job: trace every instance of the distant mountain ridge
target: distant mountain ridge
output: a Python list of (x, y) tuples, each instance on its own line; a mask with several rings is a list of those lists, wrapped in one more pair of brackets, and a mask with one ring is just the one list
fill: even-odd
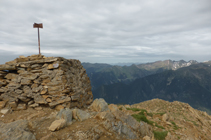
[(142, 64), (137, 65), (137, 67), (139, 67), (141, 69), (151, 70), (156, 69), (162, 68), (170, 70), (176, 70), (180, 68), (189, 66), (193, 64), (197, 64), (199, 63), (195, 60), (191, 60), (187, 62), (183, 60), (177, 61), (167, 60), (163, 60), (165, 61), (158, 61), (150, 63)]
[(123, 83), (117, 83), (109, 85), (104, 85), (100, 87), (93, 91), (94, 98), (98, 98), (100, 97), (104, 98), (107, 102), (112, 103), (127, 103), (131, 104), (156, 98), (163, 99), (169, 101), (176, 101), (174, 100), (185, 102), (189, 104), (195, 108), (204, 110), (208, 109), (211, 110), (211, 68), (210, 64), (206, 63), (199, 63), (194, 65), (189, 65), (188, 67), (184, 67), (176, 70), (167, 70), (160, 73), (153, 74), (142, 78), (139, 78), (127, 85)]
[(164, 61), (158, 61), (150, 63), (142, 64), (134, 64), (130, 66), (119, 66), (115, 65), (115, 66), (107, 64), (95, 63), (96, 64), (88, 63), (82, 63), (83, 67), (85, 68), (88, 75), (91, 81), (92, 87), (93, 90), (101, 86), (102, 85), (108, 85), (121, 82), (127, 84), (128, 84), (138, 78), (140, 78), (153, 74), (162, 72), (168, 70), (176, 70), (180, 68), (189, 66), (193, 64), (198, 64), (198, 62), (194, 60), (191, 60), (187, 62), (183, 60), (178, 61), (166, 60)]

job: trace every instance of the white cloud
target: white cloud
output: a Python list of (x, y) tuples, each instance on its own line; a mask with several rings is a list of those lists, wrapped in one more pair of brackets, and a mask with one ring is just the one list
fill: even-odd
[(209, 52), (211, 52), (210, 42), (211, 34), (211, 4), (210, 0), (179, 0), (175, 1), (161, 0), (136, 0), (132, 1), (124, 0), (119, 1), (103, 0), (76, 0), (65, 0), (61, 1), (51, 0), (4, 0), (0, 0), (0, 63), (4, 63), (5, 61), (9, 61), (17, 55), (29, 55), (38, 53), (37, 38), (37, 29), (31, 28), (34, 22), (43, 23), (43, 29), (40, 29), (41, 41), (41, 52), (45, 55), (60, 56), (77, 59), (88, 62), (101, 62), (105, 63), (126, 62), (145, 62), (169, 59), (174, 59), (178, 60), (183, 59), (187, 60), (191, 59), (195, 59), (199, 61), (210, 60), (211, 56)]

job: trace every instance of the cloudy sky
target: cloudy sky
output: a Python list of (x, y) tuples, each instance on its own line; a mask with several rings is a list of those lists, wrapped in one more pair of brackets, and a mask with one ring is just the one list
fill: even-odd
[(41, 54), (48, 56), (59, 56), (71, 59), (78, 59), (83, 62), (101, 63), (135, 62), (141, 63), (167, 59), (176, 60), (194, 60), (201, 61), (211, 60), (211, 0), (0, 0), (0, 65), (21, 55), (28, 56), (34, 54), (38, 54), (38, 44), (37, 29), (33, 28), (33, 23), (43, 23), (43, 29), (40, 29), (41, 47)]

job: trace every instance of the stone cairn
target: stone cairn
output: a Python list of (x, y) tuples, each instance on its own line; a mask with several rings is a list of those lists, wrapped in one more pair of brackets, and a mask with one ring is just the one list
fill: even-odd
[(88, 75), (87, 77), (86, 71), (81, 64), (79, 60), (69, 59), (65, 59), (61, 57), (46, 57), (42, 55), (33, 55), (28, 57), (20, 56), (12, 61), (6, 63), (0, 66), (0, 108), (9, 107), (15, 110), (25, 109), (29, 107), (36, 108), (40, 107), (45, 106), (53, 108), (59, 106), (70, 108), (76, 107), (81, 108), (85, 107), (91, 104), (93, 100), (90, 81)]

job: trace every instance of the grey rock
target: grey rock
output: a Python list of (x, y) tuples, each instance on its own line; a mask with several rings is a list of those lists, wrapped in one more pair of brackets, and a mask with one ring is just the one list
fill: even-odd
[(35, 102), (32, 100), (28, 102), (28, 105), (31, 105)]
[(32, 88), (32, 92), (38, 92), (42, 90), (43, 89), (42, 86), (38, 86), (40, 87), (36, 87)]
[(1, 113), (5, 115), (6, 114), (8, 114), (11, 110), (8, 108), (3, 108), (5, 109), (1, 109)]
[(19, 75), (18, 74), (10, 73), (8, 74), (4, 77), (11, 80), (12, 79), (17, 79), (15, 78)]
[(57, 101), (52, 101), (54, 102), (50, 102), (49, 105), (51, 108), (52, 108), (59, 104)]
[(137, 134), (132, 131), (132, 129), (131, 129), (126, 125), (122, 125), (121, 132), (125, 135), (127, 135), (125, 136), (129, 139), (137, 139), (138, 138)]
[(63, 109), (61, 109), (58, 113), (56, 117), (56, 119), (64, 119), (65, 120), (67, 125), (71, 125), (72, 123), (72, 110), (71, 110), (67, 108)]
[(139, 131), (142, 137), (147, 136), (152, 137), (153, 133), (152, 131), (152, 127), (150, 126), (146, 123), (141, 121), (140, 123), (139, 130), (141, 131)]
[(74, 95), (71, 96), (72, 101), (78, 101), (80, 97), (80, 95), (78, 94)]
[(30, 87), (28, 86), (24, 86), (23, 88), (23, 92), (28, 94), (32, 93), (32, 91)]
[(59, 97), (61, 98), (56, 101), (61, 104), (61, 103), (70, 102), (71, 100), (71, 98), (69, 97), (61, 96), (63, 97)]
[(18, 110), (25, 110), (26, 108), (26, 104), (18, 104), (17, 109)]
[(18, 96), (18, 100), (19, 99), (24, 102), (29, 102), (31, 99), (24, 96)]
[(115, 121), (115, 116), (110, 112), (102, 112), (98, 113), (95, 117), (101, 119), (102, 120), (106, 120), (111, 121), (109, 122)]
[(10, 108), (11, 107), (13, 109), (15, 109), (17, 106), (17, 102), (15, 101), (11, 101), (13, 102), (8, 102)]
[(108, 120), (104, 121), (102, 122), (104, 123), (102, 123), (105, 128), (105, 129), (109, 130), (112, 126), (110, 122), (111, 121), (106, 121)]
[(18, 76), (13, 79), (10, 80), (16, 83), (20, 83), (22, 78), (21, 76)]
[(128, 125), (135, 130), (139, 128), (140, 124), (131, 116), (130, 115), (126, 115), (126, 114), (119, 110), (114, 111), (112, 112), (115, 117)]
[(123, 125), (121, 121), (117, 121), (119, 122), (112, 122), (112, 129), (120, 135), (121, 133), (121, 129), (122, 125)]
[(36, 95), (35, 97), (34, 95), (34, 99), (35, 103), (40, 104), (47, 104), (47, 103), (43, 97), (39, 95)]
[(51, 125), (49, 128), (50, 131), (54, 131), (59, 130), (65, 127), (66, 125), (66, 120), (64, 119), (58, 119), (60, 120), (55, 120)]
[(101, 112), (109, 110), (108, 105), (103, 98), (98, 98), (100, 99), (95, 99), (91, 105), (90, 108), (91, 108), (96, 111), (99, 112)]
[(8, 87), (8, 89), (13, 89), (11, 90), (17, 89), (21, 87), (21, 84), (16, 83), (12, 82), (11, 82), (7, 85)]
[(27, 85), (31, 84), (31, 80), (29, 79), (22, 79), (21, 81), (21, 85)]
[(42, 64), (34, 64), (30, 67), (33, 68), (31, 69), (38, 68), (42, 67)]
[(115, 132), (119, 134), (117, 135), (124, 135), (128, 138), (126, 139), (137, 139), (138, 137), (136, 133), (134, 132), (133, 131), (133, 130), (126, 125), (121, 122), (122, 121), (117, 121), (119, 122), (112, 122), (112, 128), (114, 132), (115, 130)]
[(18, 89), (16, 89), (15, 92), (16, 93), (19, 95), (23, 92), (22, 90)]
[(37, 107), (40, 105), (36, 103), (33, 104), (29, 105), (29, 107), (33, 107), (31, 108)]
[(118, 109), (117, 105), (111, 104), (107, 106), (109, 107), (107, 108), (109, 108), (111, 112), (114, 111), (118, 110)]
[(0, 122), (0, 139), (5, 140), (36, 140), (36, 139), (32, 132), (29, 131), (28, 126), (28, 121), (26, 120), (20, 120), (13, 122), (5, 124), (5, 123)]
[(21, 73), (20, 75), (27, 79), (32, 80), (36, 79), (38, 75), (36, 74), (35, 74), (28, 72), (24, 72), (26, 73)]
[(87, 134), (82, 131), (77, 131), (75, 134), (76, 137), (80, 140), (84, 140), (88, 138)]
[(77, 120), (83, 121), (91, 117), (91, 115), (85, 111), (78, 109), (74, 109), (73, 112), (73, 118)]

